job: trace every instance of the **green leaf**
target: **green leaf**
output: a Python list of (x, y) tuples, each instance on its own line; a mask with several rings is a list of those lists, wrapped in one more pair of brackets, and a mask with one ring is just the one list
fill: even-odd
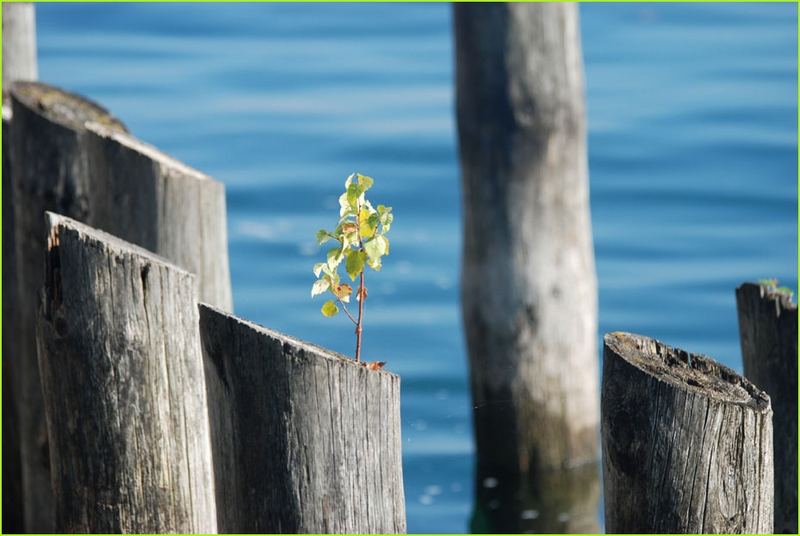
[(359, 186), (361, 186), (363, 192), (364, 192), (371, 188), (374, 184), (374, 180), (370, 177), (359, 174), (357, 174), (358, 182)]
[(311, 296), (312, 298), (316, 296), (325, 292), (330, 286), (330, 282), (327, 278), (323, 278), (318, 280), (312, 285)]
[(379, 235), (364, 244), (364, 249), (370, 260), (380, 259), (387, 252), (388, 242), (384, 237)]
[(359, 214), (359, 230), (362, 240), (371, 238), (376, 233), (378, 222), (378, 217), (377, 213), (372, 213), (366, 208), (362, 208)]
[(362, 195), (363, 191), (359, 185), (355, 184), (351, 184), (347, 189), (346, 195), (348, 203), (352, 209), (357, 210), (358, 206), (359, 199)]
[(367, 263), (372, 269), (379, 272), (382, 266), (382, 263), (380, 258), (375, 258), (377, 259), (368, 259)]
[(352, 181), (356, 178), (357, 174), (357, 173), (354, 172), (349, 175), (346, 180), (344, 186), (346, 191), (352, 183)]
[(362, 251), (352, 250), (347, 254), (346, 265), (346, 270), (351, 279), (354, 281), (363, 270), (366, 258), (366, 254)]
[(319, 277), (321, 272), (323, 271), (323, 269), (326, 265), (326, 263), (315, 263), (313, 267), (313, 272), (316, 277)]
[(321, 245), (328, 241), (331, 237), (328, 232), (324, 229), (319, 229), (316, 234), (316, 238), (318, 245)]
[(332, 300), (327, 300), (323, 305), (321, 309), (322, 314), (327, 317), (332, 317), (336, 315), (339, 311), (339, 309), (336, 305)]

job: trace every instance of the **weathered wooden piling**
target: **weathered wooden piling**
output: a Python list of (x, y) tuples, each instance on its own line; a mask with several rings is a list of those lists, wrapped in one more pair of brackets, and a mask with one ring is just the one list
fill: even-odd
[[(16, 391), (18, 385), (11, 380), (11, 354), (15, 348), (10, 335), (16, 333), (11, 305), (17, 302), (12, 295), (16, 285), (16, 274), (13, 268), (13, 205), (11, 185), (10, 144), (10, 132), (11, 110), (8, 100), (8, 89), (13, 82), (19, 80), (35, 80), (39, 74), (36, 52), (35, 10), (33, 4), (3, 3), (3, 31), (2, 35), (3, 77), (2, 127), (3, 131), (2, 156), (2, 202), (3, 212), (2, 251), (5, 261), (2, 266), (3, 290), (3, 331), (6, 335), (2, 342), (3, 390), (3, 505), (2, 528), (4, 533), (19, 533), (25, 530), (25, 511), (23, 501), (22, 465), (20, 449), (18, 401), (11, 391)], [(45, 531), (50, 525), (33, 525), (32, 530)]]
[(605, 335), (602, 393), (602, 445), (606, 531), (613, 533), (771, 533), (773, 526), (772, 412), (768, 395), (734, 372), (705, 356), (689, 353), (643, 336), (618, 332)]
[(200, 329), (205, 363), (217, 492), (219, 532), (345, 533), (398, 533), (406, 530), (401, 461), (400, 415), (400, 379), (389, 372), (369, 370), (340, 355), (247, 322), (202, 304), (200, 308)]
[(19, 82), (11, 88), (13, 119), (11, 130), (12, 143), (15, 246), (14, 265), (18, 276), (15, 312), (19, 323), (16, 332), (15, 366), (12, 371), (14, 385), (19, 386), (16, 397), (19, 403), (26, 510), (42, 522), (31, 526), (42, 532), (52, 531), (50, 487), (45, 426), (35, 348), (34, 315), (38, 293), (41, 287), (46, 233), (44, 211), (51, 210), (108, 232), (159, 254), (198, 275), (201, 298), (225, 309), (232, 308), (228, 264), (224, 188), (221, 184), (138, 141), (127, 133), (124, 125), (103, 108), (81, 97), (44, 84)]
[(569, 469), (599, 459), (597, 440), (599, 422), (596, 333), (596, 287), (589, 210), (584, 89), (577, 6), (566, 4), (455, 4), (454, 8), (457, 106), (464, 216), (461, 297), (470, 364), (478, 482), (488, 477), (529, 479), (543, 471)]
[(93, 533), (142, 532), (216, 532), (216, 511), (205, 384), (198, 328), (196, 277), (143, 249), (69, 219), (49, 213), (45, 279), (37, 325), (39, 360), (47, 421), (57, 531)]
[(774, 413), (773, 428), (775, 491), (774, 532), (797, 534), (798, 497), (797, 492), (797, 445), (798, 441), (797, 420), (797, 383), (798, 371), (797, 348), (798, 324), (797, 305), (792, 302), (790, 296), (770, 286), (744, 283), (736, 291), (740, 338), (745, 376), (769, 394)]
[(38, 76), (38, 64), (37, 60), (35, 12), (33, 4), (23, 3), (4, 3), (2, 17), (3, 40), (2, 47), (3, 82), (5, 92), (12, 82), (19, 80), (36, 80)]

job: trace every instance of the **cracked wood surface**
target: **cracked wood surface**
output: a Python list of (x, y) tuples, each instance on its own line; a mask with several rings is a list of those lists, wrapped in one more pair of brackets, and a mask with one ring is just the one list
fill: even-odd
[(370, 371), (343, 356), (237, 318), (200, 303), (200, 328), (205, 365), (214, 458), (220, 532), (398, 533), (406, 530), (401, 458), (400, 415), (400, 377), (384, 371)]
[(774, 532), (797, 534), (798, 495), (797, 464), (797, 444), (798, 440), (797, 423), (797, 379), (798, 375), (797, 342), (797, 307), (788, 296), (757, 284), (744, 283), (736, 291), (740, 338), (745, 376), (765, 391), (770, 397), (774, 414), (773, 418), (774, 442), (775, 505)]
[(195, 276), (147, 251), (69, 219), (49, 213), (46, 281), (37, 321), (39, 356), (49, 439), (57, 532), (110, 533), (217, 532), (210, 440), (203, 367), (199, 338)]
[(705, 356), (689, 353), (643, 336), (618, 332), (605, 335), (602, 393), (602, 439), (606, 530), (612, 533), (772, 533), (773, 520), (772, 412), (768, 396), (743, 377)]
[(38, 532), (52, 532), (52, 503), (47, 455), (48, 450), (35, 345), (34, 320), (44, 265), (46, 231), (44, 213), (48, 210), (70, 217), (148, 249), (198, 275), (200, 298), (227, 310), (232, 307), (229, 275), (224, 192), (222, 185), (129, 136), (123, 124), (102, 107), (77, 95), (41, 83), (17, 82), (11, 88), (12, 121), (11, 125), (12, 185), (14, 199), (15, 283), (17, 300), (13, 311), (16, 317), (14, 363), (10, 368), (19, 415), (22, 467), (24, 477), (27, 526)]

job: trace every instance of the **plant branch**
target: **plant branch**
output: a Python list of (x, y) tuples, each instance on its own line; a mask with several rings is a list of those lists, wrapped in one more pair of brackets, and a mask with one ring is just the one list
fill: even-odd
[(337, 296), (337, 300), (340, 304), (342, 308), (342, 309), (353, 323), (355, 325), (357, 325), (357, 322), (348, 310), (344, 302)]
[[(364, 286), (364, 273), (366, 266), (363, 266), (361, 271), (359, 287), (356, 292), (356, 296), (359, 303), (358, 312), (358, 318), (355, 331), (356, 337), (356, 349), (355, 354), (356, 362), (359, 363), (360, 359), (362, 335), (362, 330), (364, 301), (364, 296), (363, 292)], [(357, 234), (359, 246), (358, 247), (358, 251), (364, 251), (364, 247), (363, 240), (360, 233), (360, 223), (361, 203), (357, 201), (356, 219)]]

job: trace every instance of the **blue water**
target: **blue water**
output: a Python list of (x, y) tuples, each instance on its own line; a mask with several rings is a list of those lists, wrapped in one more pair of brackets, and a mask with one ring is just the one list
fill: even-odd
[[(355, 168), (376, 177), (372, 198), (395, 208), (391, 253), (381, 274), (370, 275), (364, 351), (368, 359), (381, 359), (402, 376), (403, 453), (409, 531), (465, 532), (472, 504), (471, 410), (459, 307), (460, 217), (450, 7), (446, 5), (254, 5), (38, 4), (40, 79), (95, 98), (121, 117), (136, 135), (224, 182), (227, 189), (230, 256), (236, 312), (244, 317), (349, 354), (353, 351), (352, 329), (344, 319), (325, 319), (318, 313), (322, 300), (310, 300), (311, 266), (319, 258), (313, 232), (336, 221), (337, 195), (346, 176)], [(742, 281), (771, 276), (797, 288), (797, 14), (795, 5), (642, 5), (582, 5), (581, 17), (587, 84), (592, 215), (600, 293), (600, 332), (623, 330), (645, 333), (694, 351), (707, 353), (741, 371), (733, 289)]]

